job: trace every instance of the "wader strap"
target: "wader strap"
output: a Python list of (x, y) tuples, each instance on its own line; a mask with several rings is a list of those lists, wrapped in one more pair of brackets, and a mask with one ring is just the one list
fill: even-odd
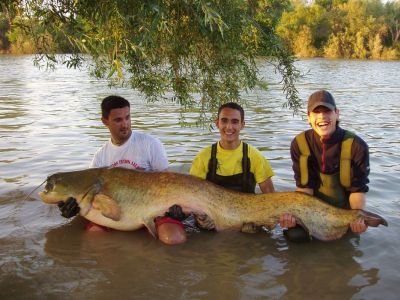
[(352, 144), (354, 140), (354, 133), (345, 130), (345, 134), (342, 143), (341, 147), (340, 168), (340, 181), (341, 185), (347, 188), (351, 186), (351, 152)]
[(215, 180), (217, 165), (216, 152), (217, 154), (217, 143), (215, 143), (212, 145), (211, 152), (211, 156), (209, 168), (209, 172), (212, 180)]
[(299, 161), (300, 170), (301, 182), (302, 185), (307, 185), (308, 183), (309, 178), (308, 169), (308, 159), (310, 155), (310, 150), (306, 140), (305, 133), (306, 132), (303, 132), (296, 136), (296, 140), (299, 147), (300, 153), (301, 153)]
[(245, 191), (248, 183), (248, 181), (250, 170), (250, 165), (248, 157), (248, 146), (247, 144), (243, 142), (243, 148), (242, 153), (243, 151), (242, 162), (242, 167), (243, 181), (242, 180), (243, 189), (241, 190)]

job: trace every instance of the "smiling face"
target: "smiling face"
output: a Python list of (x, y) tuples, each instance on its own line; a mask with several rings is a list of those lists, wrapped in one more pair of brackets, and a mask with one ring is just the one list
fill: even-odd
[(241, 118), (241, 114), (239, 110), (227, 107), (221, 110), (218, 118), (215, 123), (220, 133), (221, 138), (220, 141), (220, 146), (225, 149), (236, 149), (240, 144), (240, 137), (239, 139), (240, 131), (244, 128), (245, 122)]
[(115, 108), (110, 111), (108, 118), (102, 118), (102, 121), (105, 126), (107, 126), (111, 134), (111, 139), (113, 144), (120, 145), (127, 141), (131, 134), (131, 124), (130, 107), (126, 106), (122, 108)]
[(320, 139), (326, 139), (330, 137), (334, 133), (336, 129), (336, 124), (339, 119), (339, 109), (331, 110), (324, 106), (317, 106), (313, 111), (308, 113), (308, 121), (312, 127), (315, 132), (322, 138)]

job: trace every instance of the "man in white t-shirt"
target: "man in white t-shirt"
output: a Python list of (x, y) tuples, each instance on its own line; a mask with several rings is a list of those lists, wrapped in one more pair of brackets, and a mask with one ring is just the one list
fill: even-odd
[[(131, 131), (131, 126), (130, 103), (125, 99), (118, 96), (109, 96), (103, 99), (101, 106), (102, 112), (102, 122), (110, 130), (111, 138), (101, 148), (97, 150), (89, 167), (119, 167), (149, 171), (166, 171), (168, 167), (168, 162), (165, 150), (161, 142), (157, 139), (146, 134)], [(184, 228), (181, 222), (175, 219), (168, 217), (161, 216), (155, 220), (157, 231), (160, 240), (167, 244), (176, 244), (186, 242), (186, 236)], [(79, 213), (79, 206), (75, 199), (71, 198), (64, 202), (58, 203), (63, 216), (69, 218)], [(87, 224), (86, 229), (90, 231), (106, 231), (110, 229), (91, 222)]]

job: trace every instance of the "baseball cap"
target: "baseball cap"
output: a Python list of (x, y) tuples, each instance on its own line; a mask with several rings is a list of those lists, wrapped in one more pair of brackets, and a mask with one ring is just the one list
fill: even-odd
[(335, 101), (333, 97), (329, 92), (324, 90), (320, 90), (311, 94), (308, 100), (308, 112), (312, 112), (313, 110), (319, 106), (323, 106), (333, 111), (337, 108), (336, 107)]

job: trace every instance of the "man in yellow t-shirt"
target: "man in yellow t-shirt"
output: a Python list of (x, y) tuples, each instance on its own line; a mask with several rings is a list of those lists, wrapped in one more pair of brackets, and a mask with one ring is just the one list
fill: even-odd
[(215, 123), (220, 133), (220, 142), (202, 149), (194, 159), (190, 170), (190, 174), (208, 180), (224, 187), (239, 191), (250, 193), (255, 193), (255, 184), (258, 184), (262, 193), (274, 192), (274, 186), (271, 178), (274, 174), (272, 169), (267, 159), (254, 147), (245, 143), (240, 140), (240, 131), (245, 127), (244, 114), (244, 110), (239, 104), (231, 102), (222, 105), (218, 111), (218, 117)]
[[(257, 149), (241, 141), (239, 136), (241, 130), (245, 127), (244, 114), (244, 110), (239, 104), (230, 102), (222, 105), (218, 111), (218, 117), (215, 123), (220, 133), (220, 141), (201, 150), (195, 158), (190, 169), (190, 174), (210, 181), (230, 189), (248, 193), (255, 193), (255, 186), (258, 184), (262, 193), (274, 192), (274, 187), (271, 178), (274, 174), (272, 169), (269, 163)], [(198, 224), (201, 228), (211, 230), (215, 228), (213, 221), (206, 215), (184, 216), (181, 207), (174, 205), (169, 211), (168, 216), (176, 219), (180, 219), (185, 226), (185, 230), (196, 230)], [(254, 227), (252, 223), (242, 225), (242, 232), (255, 232), (259, 229)]]

